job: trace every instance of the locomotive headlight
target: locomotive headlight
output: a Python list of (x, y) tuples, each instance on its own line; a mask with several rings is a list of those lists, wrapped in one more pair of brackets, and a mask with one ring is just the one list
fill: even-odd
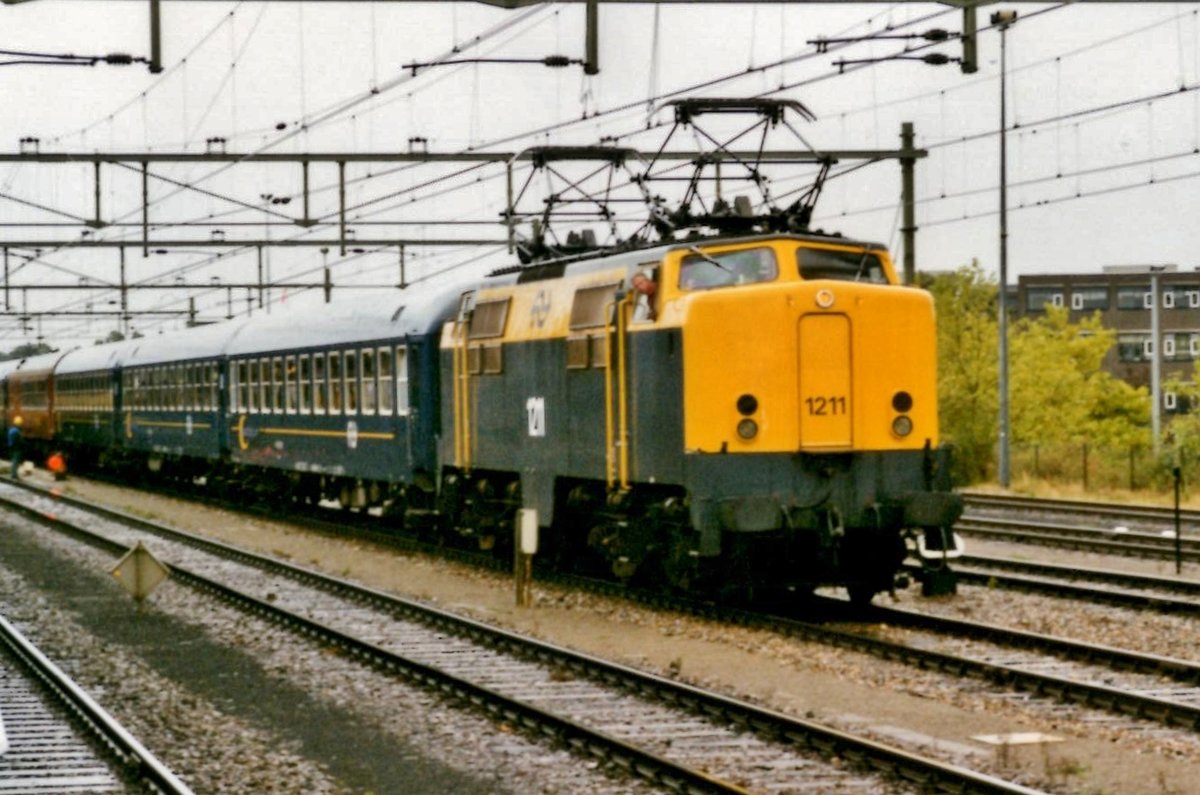
[(736, 405), (738, 412), (745, 416), (753, 414), (758, 409), (758, 400), (753, 394), (743, 394), (737, 400)]
[(740, 438), (747, 440), (753, 439), (758, 434), (758, 425), (754, 420), (747, 418), (740, 421), (737, 426), (737, 432)]
[(904, 437), (910, 434), (913, 429), (913, 424), (911, 419), (905, 415), (899, 415), (893, 421), (892, 426), (892, 430), (894, 434), (900, 437)]

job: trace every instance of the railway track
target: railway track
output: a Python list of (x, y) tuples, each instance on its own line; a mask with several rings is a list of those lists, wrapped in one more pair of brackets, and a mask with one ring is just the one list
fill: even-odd
[(1050, 564), (986, 555), (965, 555), (956, 561), (954, 569), (961, 582), (1068, 598), (1178, 615), (1200, 615), (1200, 582), (1183, 578), (1140, 574), (1111, 569)]
[[(999, 541), (1024, 543), (1098, 553), (1171, 560), (1177, 557), (1173, 509), (1131, 506), (973, 494), (966, 496), (966, 511), (954, 529), (965, 535)], [(1200, 511), (1180, 511), (1179, 558), (1188, 562), (1200, 561)], [(1028, 518), (1028, 514), (1036, 514), (1038, 519)]]
[[(956, 531), (966, 536), (998, 541), (1031, 544), (1089, 552), (1166, 560), (1173, 560), (1176, 555), (1174, 534), (1169, 535), (1123, 530), (1102, 530), (1071, 525), (1011, 519), (988, 518), (965, 514), (954, 527)], [(1180, 539), (1180, 560), (1193, 563), (1200, 561), (1200, 539), (1186, 537)]]
[[(1023, 512), (1051, 515), (1067, 516), (1075, 518), (1088, 517), (1094, 520), (1114, 521), (1129, 526), (1147, 529), (1173, 529), (1174, 509), (1162, 507), (1089, 502), (1074, 500), (1050, 499), (964, 492), (965, 508), (972, 513), (981, 513), (986, 511)], [(1200, 534), (1200, 511), (1184, 509), (1180, 511), (1181, 524), (1185, 534)]]
[[(1032, 793), (1028, 788), (645, 673), (518, 636), (444, 612), (107, 510), (107, 521), (97, 521), (90, 505), (67, 509), (65, 502), (24, 494), (15, 510), (117, 553), (143, 538), (170, 563), (175, 577), (274, 622), (292, 627), (379, 669), (390, 671), (473, 705), (501, 719), (619, 767), (671, 791), (686, 792), (864, 792)], [(89, 531), (71, 526), (61, 518), (74, 510), (87, 511)], [(4, 487), (5, 501), (14, 499), (14, 488)]]
[(162, 795), (191, 795), (191, 790), (104, 710), (92, 698), (4, 618), (0, 618), (0, 738), (7, 738), (7, 752), (0, 755), (0, 795), (12, 793), (130, 793), (151, 788)]

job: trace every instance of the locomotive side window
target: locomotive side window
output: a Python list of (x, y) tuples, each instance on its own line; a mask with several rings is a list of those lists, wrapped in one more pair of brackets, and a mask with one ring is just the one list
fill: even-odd
[(313, 390), (313, 410), (315, 414), (324, 414), (326, 410), (327, 400), (325, 373), (326, 358), (324, 353), (315, 353), (313, 357)]
[(363, 349), (360, 353), (360, 374), (362, 385), (362, 405), (361, 409), (363, 414), (375, 414), (377, 406), (377, 389), (374, 354), (373, 349)]
[(357, 412), (359, 390), (357, 360), (357, 352), (353, 350), (344, 352), (345, 371), (345, 413), (350, 414)]
[(402, 346), (396, 346), (396, 399), (397, 413), (401, 415), (409, 415), (409, 381), (406, 348)]
[(756, 248), (720, 253), (703, 253), (693, 247), (694, 253), (684, 257), (680, 266), (679, 287), (685, 290), (703, 290), (729, 286), (772, 281), (778, 277), (778, 264), (773, 250), (769, 248)]
[(498, 337), (503, 336), (506, 322), (510, 299), (506, 297), (502, 299), (485, 301), (477, 303), (471, 316), (468, 334), (468, 339), (478, 339)]
[(394, 406), (395, 384), (392, 374), (392, 359), (389, 348), (383, 347), (378, 349), (377, 361), (378, 365), (379, 391), (379, 414), (384, 415), (392, 415)]
[(307, 353), (298, 357), (299, 362), (298, 369), (299, 386), (298, 399), (298, 411), (302, 414), (310, 414), (312, 390), (310, 357)]
[(609, 320), (615, 293), (619, 283), (613, 283), (580, 289), (575, 293), (570, 317), (569, 328), (573, 331), (604, 326)]
[(329, 414), (342, 414), (342, 397), (343, 391), (341, 361), (341, 355), (337, 352), (331, 352), (328, 358)]
[(821, 249), (799, 248), (797, 252), (797, 261), (801, 277), (806, 280), (825, 279), (885, 284), (889, 283), (881, 260), (876, 254), (869, 251), (844, 251)]

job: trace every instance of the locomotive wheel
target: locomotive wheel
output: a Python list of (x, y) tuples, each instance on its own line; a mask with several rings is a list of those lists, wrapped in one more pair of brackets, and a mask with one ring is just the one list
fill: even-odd
[(866, 607), (870, 604), (877, 590), (872, 586), (860, 583), (846, 585), (851, 604), (858, 607)]
[(662, 567), (666, 583), (672, 588), (681, 592), (692, 592), (700, 586), (701, 575), (700, 566), (700, 558), (696, 548), (698, 543), (693, 530), (673, 529), (662, 559)]

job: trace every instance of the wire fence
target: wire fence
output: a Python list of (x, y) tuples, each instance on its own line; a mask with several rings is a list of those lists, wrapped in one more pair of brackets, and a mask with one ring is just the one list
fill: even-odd
[(1122, 490), (1162, 493), (1173, 489), (1173, 468), (1179, 466), (1184, 484), (1200, 484), (1200, 457), (1188, 456), (1179, 450), (1167, 447), (1157, 457), (1151, 448), (1143, 446), (1117, 447), (1084, 443), (1064, 444), (1014, 444), (1011, 449), (1011, 473), (1014, 480), (1024, 478), (1080, 487), (1085, 491)]

